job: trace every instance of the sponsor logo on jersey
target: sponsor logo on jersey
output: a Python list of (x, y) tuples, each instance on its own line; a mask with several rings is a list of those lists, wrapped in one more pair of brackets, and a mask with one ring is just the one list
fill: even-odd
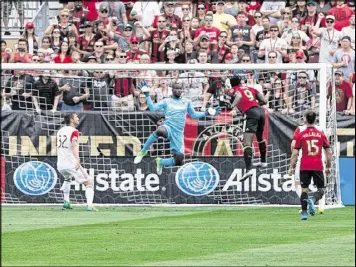
[(194, 162), (188, 163), (184, 165), (180, 168), (176, 174), (175, 179), (177, 185), (181, 191), (188, 195), (195, 196), (202, 196), (207, 195), (215, 189), (218, 184), (220, 177), (218, 171), (211, 165), (207, 163), (197, 161), (199, 162)]
[(13, 177), (15, 186), (23, 193), (27, 195), (31, 195), (36, 196), (43, 195), (47, 193), (53, 189), (57, 182), (57, 174), (53, 167), (48, 164), (44, 162), (38, 161), (30, 161), (20, 165), (15, 171)]

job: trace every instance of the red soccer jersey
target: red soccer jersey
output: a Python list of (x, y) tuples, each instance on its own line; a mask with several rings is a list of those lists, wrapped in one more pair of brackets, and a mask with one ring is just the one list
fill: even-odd
[(258, 93), (258, 91), (256, 89), (249, 87), (242, 88), (238, 86), (237, 86), (233, 88), (235, 92), (239, 92), (241, 96), (241, 97), (240, 101), (236, 105), (239, 110), (243, 113), (244, 113), (251, 108), (257, 106), (259, 106), (258, 102), (256, 100), (256, 96)]
[(299, 128), (299, 134), (295, 134), (295, 149), (302, 149), (302, 154), (301, 161), (300, 170), (321, 171), (324, 169), (322, 157), (322, 148), (329, 148), (330, 146), (329, 142), (323, 130), (316, 126), (312, 127), (302, 126), (297, 128)]
[(218, 41), (218, 37), (220, 33), (220, 30), (218, 28), (214, 27), (210, 28), (202, 27), (203, 28), (199, 28), (196, 30), (194, 38), (196, 38), (200, 36), (201, 34), (208, 35), (210, 39), (210, 42), (217, 41)]

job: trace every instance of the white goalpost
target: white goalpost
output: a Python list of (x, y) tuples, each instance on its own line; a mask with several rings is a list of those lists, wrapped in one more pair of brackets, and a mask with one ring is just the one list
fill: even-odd
[[(342, 207), (337, 146), (335, 89), (328, 97), (328, 84), (333, 84), (333, 70), (330, 64), (159, 64), (42, 64), (4, 63), (2, 67), (2, 80), (1, 87), (4, 91), (9, 105), (16, 102), (19, 111), (7, 111), (2, 115), (1, 136), (1, 157), (6, 167), (5, 176), (5, 184), (2, 188), (2, 202), (6, 204), (24, 204), (33, 203), (50, 205), (61, 204), (63, 200), (61, 189), (62, 177), (56, 177), (53, 186), (45, 192), (41, 189), (41, 194), (28, 192), (38, 192), (35, 187), (44, 182), (43, 177), (34, 173), (32, 178), (28, 173), (29, 188), (21, 187), (15, 181), (32, 162), (41, 162), (48, 169), (55, 166), (56, 149), (52, 138), (63, 124), (63, 111), (51, 112), (51, 101), (42, 96), (38, 89), (26, 81), (19, 87), (17, 72), (23, 70), (38, 80), (43, 71), (50, 71), (52, 79), (59, 83), (64, 79), (71, 82), (75, 81), (90, 89), (89, 98), (86, 102), (90, 109), (82, 112), (84, 120), (80, 148), (82, 165), (95, 180), (96, 186), (96, 197), (94, 201), (99, 205), (155, 205), (165, 207), (178, 205), (210, 205), (289, 206), (299, 205), (293, 178), (287, 175), (290, 156), (290, 142), (294, 129), (301, 123), (302, 115), (306, 109), (312, 108), (318, 112), (318, 123), (325, 131), (331, 143), (333, 152), (332, 175), (329, 177), (325, 195), (318, 205), (322, 209)], [(154, 172), (154, 156), (167, 157), (170, 153), (168, 141), (161, 139), (150, 149), (148, 158), (139, 166), (133, 165), (133, 157), (137, 154), (148, 137), (156, 128), (162, 117), (161, 113), (140, 112), (139, 107), (139, 92), (135, 91), (137, 99), (122, 98), (119, 107), (113, 105), (120, 97), (112, 97), (115, 93), (115, 83), (122, 79), (133, 79), (136, 88), (135, 81), (148, 80), (154, 89), (161, 88), (163, 79), (169, 85), (175, 81), (183, 82), (187, 96), (190, 87), (202, 83), (209, 83), (211, 87), (217, 79), (222, 82), (221, 90), (225, 90), (224, 79), (239, 74), (249, 86), (257, 85), (269, 97), (268, 112), (269, 123), (266, 127), (268, 142), (268, 168), (256, 170), (254, 178), (243, 183), (239, 181), (243, 164), (241, 140), (242, 116), (231, 118), (227, 111), (217, 119), (209, 118), (194, 123), (188, 119), (185, 125), (190, 124), (186, 139), (185, 163), (204, 162), (217, 169), (219, 176), (215, 188), (205, 195), (189, 195), (176, 186), (178, 167), (167, 168), (160, 178)], [(85, 202), (83, 188), (74, 182), (71, 188), (71, 202), (80, 205)], [(307, 74), (312, 88), (300, 89), (297, 75), (302, 72)], [(97, 71), (104, 72), (112, 83), (105, 85), (104, 78), (99, 78), (91, 73)], [(19, 121), (21, 116), (24, 122), (18, 124), (24, 128), (17, 132), (11, 126), (12, 121)], [(209, 105), (221, 98), (222, 92), (210, 94)], [(200, 110), (204, 95), (203, 91), (197, 98), (197, 110)], [(41, 107), (39, 112), (32, 103), (35, 98)], [(79, 70), (81, 74), (62, 74), (71, 70)], [(31, 92), (31, 97), (20, 97), (23, 92)], [(95, 87), (98, 80), (104, 86), (99, 89)], [(130, 105), (138, 100), (138, 105)], [(258, 150), (253, 154), (258, 157)]]

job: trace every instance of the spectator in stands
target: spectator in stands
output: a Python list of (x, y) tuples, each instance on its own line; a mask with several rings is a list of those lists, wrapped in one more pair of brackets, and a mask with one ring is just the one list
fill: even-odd
[(332, 59), (333, 65), (334, 68), (341, 69), (343, 73), (343, 76), (347, 79), (351, 79), (351, 77), (355, 72), (355, 52), (356, 51), (351, 48), (351, 38), (348, 36), (344, 36), (341, 40), (341, 48), (337, 50), (334, 54)]
[[(178, 37), (178, 32), (175, 30), (171, 30), (169, 35), (166, 38), (159, 48), (159, 52), (166, 52), (164, 53), (168, 56), (167, 52), (172, 50), (174, 51), (176, 56), (180, 54), (184, 49), (181, 41)], [(168, 58), (164, 58), (167, 60), (168, 60)]]
[(89, 90), (86, 85), (86, 82), (79, 77), (75, 78), (67, 78), (66, 76), (78, 76), (78, 70), (71, 70), (67, 71), (64, 71), (65, 76), (60, 79), (59, 84), (59, 90), (62, 91), (61, 95), (56, 96), (55, 102), (56, 100), (57, 102), (62, 94), (63, 98), (62, 111), (83, 111), (83, 101), (89, 99)]
[(5, 40), (1, 40), (1, 63), (8, 63), (10, 58), (10, 52), (9, 54), (6, 50), (7, 48), (7, 44)]
[(5, 0), (1, 2), (1, 6), (3, 11), (3, 21), (5, 28), (5, 35), (11, 35), (10, 31), (9, 30), (9, 17), (11, 13), (12, 9), (13, 4), (14, 5), (16, 9), (19, 16), (20, 24), (21, 25), (20, 30), (20, 34), (22, 35), (23, 28), (24, 22), (24, 3), (23, 1)]
[(237, 45), (232, 45), (230, 49), (230, 54), (232, 55), (233, 59), (231, 63), (237, 63), (239, 62), (238, 47)]
[(298, 74), (298, 79), (297, 83), (292, 83), (288, 92), (288, 99), (287, 103), (288, 111), (292, 115), (295, 111), (301, 113), (306, 110), (310, 109), (314, 110), (315, 106), (315, 101), (316, 89), (314, 84), (308, 81), (308, 74), (304, 71), (300, 71)]
[[(326, 16), (326, 28), (319, 28), (319, 23), (316, 24), (316, 27), (314, 27), (314, 31), (316, 35), (321, 37), (321, 43), (319, 59), (319, 63), (328, 63), (332, 62), (332, 58), (335, 52), (338, 47), (339, 41), (341, 40), (342, 36), (341, 32), (335, 29), (334, 30), (335, 21), (335, 17), (331, 15), (327, 15), (329, 16)], [(323, 13), (319, 13), (319, 20), (320, 20), (324, 17)]]
[(228, 14), (234, 17), (237, 17), (237, 14), (239, 10), (238, 3), (234, 1), (226, 1), (224, 8), (224, 13)]
[(293, 34), (290, 45), (288, 47), (288, 53), (291, 52), (303, 51), (304, 53), (306, 62), (308, 62), (308, 56), (307, 52), (306, 47), (302, 45), (302, 41), (300, 35), (298, 33), (294, 33), (296, 34)]
[(303, 31), (299, 30), (299, 21), (297, 18), (293, 17), (291, 27), (289, 30), (285, 31), (281, 37), (281, 38), (285, 40), (288, 45), (291, 45), (292, 37), (296, 35), (296, 33), (303, 42), (304, 43), (308, 42), (310, 39), (307, 34)]
[(225, 13), (224, 14), (225, 1), (223, 0), (218, 0), (217, 3), (216, 9), (216, 13), (213, 16), (213, 22), (212, 26), (217, 28), (221, 31), (226, 31), (226, 33), (229, 29), (230, 28), (236, 25), (236, 20), (232, 15)]
[[(192, 4), (188, 1), (178, 2), (178, 4), (175, 9), (175, 15), (179, 16), (181, 19), (182, 21), (184, 17), (190, 18), (191, 20), (192, 16), (192, 10), (193, 4)], [(177, 13), (181, 13), (182, 14), (177, 14)], [(178, 11), (182, 10), (181, 11), (181, 12)], [(180, 5), (182, 6), (179, 6)]]
[[(336, 109), (338, 112), (342, 112), (347, 115), (351, 115), (353, 113), (354, 116), (354, 112), (352, 109), (353, 95), (352, 91), (351, 84), (344, 79), (343, 72), (340, 70), (336, 70), (334, 75), (335, 79), (335, 85)], [(329, 82), (328, 91), (328, 98), (331, 99), (332, 95), (331, 93), (332, 87), (330, 83)]]
[(351, 47), (354, 51), (355, 49), (355, 15), (352, 15), (350, 18), (350, 26), (344, 27), (343, 28), (341, 32), (342, 32), (342, 36), (347, 36), (351, 38)]
[(261, 12), (257, 11), (254, 14), (255, 23), (252, 27), (252, 31), (256, 39), (256, 37), (258, 32), (263, 30), (265, 28), (262, 25), (262, 18), (263, 16)]
[(68, 9), (65, 8), (61, 10), (59, 16), (59, 21), (57, 24), (53, 24), (47, 27), (47, 28), (43, 34), (49, 36), (53, 34), (53, 32), (55, 29), (59, 29), (61, 38), (67, 37), (69, 31), (74, 31), (78, 37), (78, 34), (79, 36), (77, 29), (74, 25), (69, 22), (69, 19), (70, 13)]
[(196, 32), (195, 33), (194, 40), (195, 44), (198, 44), (201, 39), (199, 39), (203, 36), (208, 36), (209, 40), (212, 44), (216, 44), (218, 40), (218, 36), (220, 32), (221, 31), (217, 28), (212, 26), (213, 22), (213, 16), (211, 13), (207, 13), (204, 18), (205, 26), (203, 27), (198, 28)]
[(1, 95), (0, 96), (1, 111), (11, 111), (11, 108), (6, 98), (5, 90), (6, 89), (2, 88), (0, 90)]
[[(25, 70), (17, 70), (8, 80), (5, 86), (5, 96), (11, 100), (11, 110), (32, 110), (35, 108), (33, 102), (37, 100), (36, 98), (33, 98), (33, 93), (35, 81), (32, 75), (27, 74)], [(19, 60), (13, 63), (25, 63)]]
[(55, 28), (52, 33), (52, 42), (50, 46), (53, 50), (54, 52), (58, 53), (59, 49), (60, 49), (60, 45), (63, 39), (61, 36), (60, 30), (59, 28)]
[(131, 62), (131, 61), (136, 62), (138, 62), (141, 55), (146, 54), (148, 53), (144, 50), (139, 48), (139, 44), (140, 40), (137, 36), (133, 35), (130, 37), (130, 41), (129, 50), (126, 51), (128, 57), (128, 61)]
[[(261, 22), (262, 20), (261, 24), (263, 28), (263, 29), (256, 34), (256, 36), (255, 41), (256, 39), (255, 45), (255, 49), (253, 54), (252, 52), (253, 58), (253, 62), (257, 62), (258, 53), (260, 45), (263, 40), (268, 38), (270, 37), (269, 30), (270, 25), (270, 21), (268, 17), (262, 17)], [(264, 62), (265, 57), (263, 56), (261, 56), (258, 61), (260, 62)]]
[(263, 1), (260, 11), (264, 16), (268, 16), (268, 17), (270, 21), (271, 25), (275, 25), (277, 21), (281, 18), (281, 13), (286, 6), (286, 2), (284, 1)]
[[(178, 16), (174, 14), (176, 2), (171, 1), (167, 1), (169, 2), (164, 3), (163, 10), (164, 8), (164, 13), (161, 15), (165, 18), (166, 22), (165, 25), (167, 29), (171, 30), (175, 30), (177, 31), (181, 29), (182, 27), (182, 22), (179, 16)], [(152, 24), (152, 25), (155, 29), (157, 26), (157, 20), (159, 15), (154, 14), (156, 15)]]
[(248, 25), (246, 25), (246, 15), (243, 11), (239, 11), (238, 14), (237, 21), (237, 25), (232, 25), (229, 29), (228, 45), (230, 45), (230, 46), (234, 44), (238, 46), (239, 48), (243, 49), (245, 53), (250, 54), (250, 49), (251, 51), (255, 44), (255, 35), (253, 34), (252, 27)]
[(339, 31), (343, 30), (341, 29), (348, 26), (349, 26), (349, 20), (352, 15), (355, 15), (354, 11), (344, 3), (346, 1), (342, 0), (337, 0), (336, 2), (336, 6), (332, 8), (328, 11), (328, 14), (334, 16), (335, 24), (334, 28)]
[[(277, 52), (278, 57), (277, 58), (277, 63), (282, 63), (282, 57), (288, 56), (287, 55), (287, 44), (285, 40), (280, 38), (278, 38), (278, 33), (279, 31), (277, 26), (275, 25), (271, 25), (269, 31), (270, 29), (270, 38), (263, 40), (260, 46), (258, 55), (260, 59), (269, 54), (270, 51), (274, 51)], [(268, 57), (265, 63), (269, 63)]]
[(184, 46), (186, 40), (193, 40), (195, 32), (194, 33), (191, 27), (191, 18), (188, 16), (186, 16), (182, 18), (182, 28), (179, 34), (179, 36), (183, 43), (182, 45)]
[(213, 47), (213, 51), (217, 54), (218, 59), (218, 63), (223, 63), (227, 54), (230, 53), (230, 49), (228, 45), (226, 43), (228, 37), (228, 33), (225, 31), (221, 31), (218, 38), (218, 43)]
[(314, 33), (314, 28), (311, 28), (310, 33), (310, 39), (306, 44), (307, 50), (308, 48), (308, 56), (309, 58), (308, 63), (318, 63), (319, 61), (319, 55), (320, 51), (321, 41), (320, 37), (316, 35), (315, 31)]
[[(306, 16), (300, 20), (300, 24), (301, 26), (305, 25), (305, 26), (309, 27), (309, 32), (311, 27), (315, 27), (318, 22), (318, 21), (317, 2), (313, 0), (309, 0), (307, 3), (307, 10), (308, 12)], [(326, 26), (326, 22), (324, 17), (320, 22), (321, 27), (325, 27)]]
[(136, 102), (136, 110), (141, 111), (147, 111), (149, 110), (146, 99), (145, 95), (142, 92), (138, 97), (137, 101)]
[(199, 22), (199, 26), (202, 27), (204, 26), (206, 12), (206, 8), (204, 4), (203, 3), (199, 3), (197, 9), (197, 18)]
[(83, 1), (74, 1), (73, 5), (74, 5), (73, 9), (70, 10), (71, 14), (70, 18), (77, 29), (78, 33), (81, 34), (82, 34), (83, 30), (83, 26), (85, 21), (87, 17), (87, 9), (83, 9)]
[(326, 16), (328, 14), (328, 10), (330, 10), (332, 6), (330, 2), (329, 1), (319, 0), (317, 6), (317, 13), (322, 13)]
[(58, 104), (58, 100), (56, 103), (55, 101), (56, 97), (60, 95), (61, 93), (55, 80), (51, 78), (51, 75), (49, 70), (44, 70), (41, 74), (40, 72), (39, 78), (34, 84), (34, 90), (33, 96), (36, 97), (38, 105), (36, 108), (38, 111), (43, 110), (49, 110), (56, 111)]
[(121, 1), (112, 1), (111, 4), (111, 17), (113, 17), (117, 19), (117, 22), (118, 28), (120, 31), (124, 30), (124, 26), (128, 24), (128, 19), (126, 13), (126, 9), (125, 4)]
[(282, 13), (282, 19), (277, 22), (277, 25), (279, 29), (280, 34), (282, 34), (287, 31), (291, 29), (292, 25), (292, 12), (291, 8), (287, 7), (286, 7)]
[(306, 0), (299, 0), (297, 1), (297, 5), (296, 7), (293, 11), (292, 15), (298, 19), (299, 20), (303, 18), (307, 15)]
[(87, 21), (83, 24), (84, 32), (79, 38), (79, 50), (91, 53), (92, 52), (94, 51), (95, 37), (94, 32), (93, 34), (93, 29), (92, 25), (90, 21)]
[(24, 63), (30, 63), (31, 61), (32, 55), (27, 52), (27, 40), (22, 38), (21, 37), (18, 41), (17, 46), (17, 51), (12, 53), (12, 54), (9, 60), (9, 63), (21, 62)]
[(281, 80), (280, 79), (276, 79), (271, 85), (271, 90), (267, 90), (265, 94), (265, 98), (268, 101), (267, 106), (269, 112), (278, 111), (283, 111), (284, 106), (284, 102), (283, 85)]
[(25, 31), (22, 37), (27, 40), (27, 51), (32, 55), (37, 52), (37, 51), (39, 47), (39, 41), (37, 36), (35, 35), (34, 30), (34, 25), (32, 22), (28, 22), (25, 26)]
[[(155, 1), (146, 1), (148, 2), (141, 1), (137, 1), (133, 6), (129, 18), (131, 20), (139, 21), (142, 26), (146, 28), (149, 28), (152, 24), (155, 18), (155, 16), (159, 16), (160, 14), (160, 9), (158, 3)], [(138, 29), (135, 34), (138, 36), (142, 35), (141, 34), (140, 29)]]
[(172, 96), (173, 95), (172, 91), (172, 87), (170, 86), (166, 77), (161, 77), (159, 80), (159, 85), (154, 91), (151, 95), (155, 98), (156, 102), (158, 102), (164, 99), (164, 98), (168, 98)]
[(69, 48), (69, 46), (68, 42), (64, 41), (63, 41), (60, 46), (60, 48), (58, 52), (58, 56), (54, 58), (54, 62), (57, 63), (72, 63), (71, 52)]
[[(54, 50), (51, 47), (51, 38), (47, 36), (46, 36), (42, 38), (41, 47), (38, 52), (43, 53), (44, 57), (44, 62), (46, 62), (47, 63), (51, 61), (51, 55), (54, 54)], [(59, 43), (58, 44), (59, 46)]]
[(101, 2), (100, 2), (98, 6), (98, 17), (96, 21), (96, 22), (100, 22), (99, 21), (104, 23), (104, 25), (107, 25), (108, 23), (108, 19), (110, 12), (111, 14), (111, 9), (109, 3), (105, 1)]
[(91, 104), (92, 104), (90, 108), (92, 110), (102, 110), (100, 111), (106, 110), (109, 106), (109, 96), (111, 99), (112, 93), (110, 89), (111, 78), (108, 73), (107, 73), (103, 70), (95, 70), (94, 72), (94, 76), (92, 81), (89, 85), (87, 82), (87, 88), (89, 88), (90, 100)]
[(189, 60), (195, 58), (196, 58), (196, 52), (192, 51), (194, 50), (194, 44), (193, 40), (186, 40), (185, 43), (184, 51), (181, 51), (181, 54), (180, 54), (178, 59), (176, 60), (180, 63), (188, 63)]

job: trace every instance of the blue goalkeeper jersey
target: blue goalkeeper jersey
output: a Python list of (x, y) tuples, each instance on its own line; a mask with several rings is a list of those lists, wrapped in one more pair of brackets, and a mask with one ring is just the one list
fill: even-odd
[(162, 99), (159, 103), (155, 104), (152, 101), (150, 96), (146, 97), (148, 106), (151, 111), (156, 111), (163, 110), (165, 115), (164, 125), (169, 127), (173, 131), (177, 134), (181, 134), (183, 135), (186, 118), (187, 113), (194, 119), (198, 119), (206, 116), (205, 112), (196, 112), (193, 108), (190, 100), (186, 98), (182, 98), (182, 97), (178, 99), (174, 97)]

